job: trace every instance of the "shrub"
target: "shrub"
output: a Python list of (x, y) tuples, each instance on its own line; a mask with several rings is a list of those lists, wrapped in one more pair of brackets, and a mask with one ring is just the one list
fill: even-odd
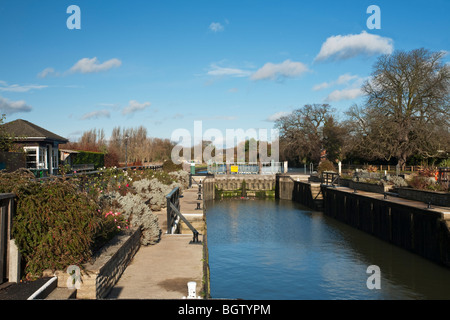
[(367, 165), (365, 168), (366, 171), (369, 172), (377, 172), (378, 168), (375, 166), (371, 165)]
[(336, 169), (334, 165), (331, 161), (327, 160), (324, 160), (320, 162), (318, 168), (318, 173), (320, 174), (323, 172), (327, 171), (331, 171), (336, 172)]
[(409, 183), (410, 186), (416, 189), (422, 190), (426, 190), (429, 189), (429, 188), (433, 182), (431, 181), (429, 177), (425, 176), (414, 176)]
[(189, 186), (189, 178), (190, 174), (187, 172), (183, 170), (179, 170), (179, 171), (170, 172), (169, 175), (171, 177), (176, 181), (178, 181), (183, 187), (184, 188), (188, 188)]
[(450, 167), (450, 158), (446, 159), (445, 159), (440, 162), (438, 166), (439, 167)]
[(95, 169), (102, 167), (105, 165), (105, 155), (104, 153), (96, 152), (83, 151), (79, 151), (79, 152), (76, 156), (73, 161), (73, 164), (94, 164)]
[(56, 180), (42, 184), (30, 182), (25, 187), (20, 187), (16, 190), (19, 197), (16, 216), (13, 223), (13, 234), (21, 253), (26, 261), (25, 271), (29, 277), (39, 276), (44, 269), (61, 270), (72, 264), (80, 264), (91, 257), (91, 250), (97, 233), (101, 228), (102, 223), (100, 215), (96, 213), (96, 205), (89, 198), (78, 193), (74, 187), (66, 182), (61, 182)]
[(427, 167), (420, 167), (419, 170), (419, 176), (426, 177), (435, 177), (436, 171), (436, 169), (435, 168)]
[(86, 193), (80, 190), (74, 180), (61, 180), (57, 179), (45, 182), (38, 182), (33, 179), (33, 174), (26, 170), (19, 170), (12, 173), (0, 173), (0, 192), (14, 192), (17, 196), (17, 208), (13, 223), (13, 228), (12, 232), (24, 260), (26, 277), (30, 279), (39, 277), (44, 269), (59, 270), (64, 270), (70, 265), (80, 265), (90, 259), (94, 250), (113, 237), (126, 224), (124, 220), (107, 216), (100, 210), (96, 201)]
[(393, 175), (391, 176), (387, 176), (387, 181), (391, 182), (396, 187), (407, 187), (408, 185), (404, 178), (397, 176)]
[(176, 182), (173, 182), (169, 185), (163, 183), (155, 178), (150, 180), (144, 179), (137, 181), (133, 182), (133, 186), (136, 190), (136, 191), (143, 199), (147, 201), (149, 205), (152, 210), (158, 211), (162, 208), (166, 207), (166, 200), (165, 196), (173, 190), (177, 185), (182, 190), (182, 185)]
[(141, 245), (149, 245), (157, 243), (159, 241), (161, 232), (158, 221), (158, 217), (153, 213), (149, 207), (139, 195), (127, 194), (127, 195), (118, 197), (117, 202), (121, 209), (125, 218), (129, 220), (132, 227), (140, 227), (142, 232), (141, 241)]
[(164, 161), (162, 168), (164, 170), (162, 171), (169, 172), (181, 170), (183, 169), (182, 166), (182, 164), (175, 164), (170, 160), (169, 160)]
[[(24, 260), (25, 271), (28, 279), (40, 276), (45, 269), (64, 270), (70, 265), (81, 265), (89, 260), (94, 252), (118, 233), (130, 225), (134, 227), (140, 226), (142, 233), (141, 243), (145, 245), (153, 244), (159, 241), (161, 232), (157, 216), (152, 211), (166, 206), (165, 196), (176, 186), (182, 188), (186, 181), (186, 173), (177, 173), (155, 172), (151, 170), (133, 171), (125, 171), (110, 168), (102, 170), (98, 176), (85, 176), (67, 179), (56, 179), (37, 183), (32, 172), (24, 169), (11, 173), (0, 172), (0, 192), (17, 194), (17, 210), (14, 219), (12, 232)], [(182, 179), (182, 183), (176, 182), (176, 179)], [(141, 176), (152, 177), (148, 179)]]

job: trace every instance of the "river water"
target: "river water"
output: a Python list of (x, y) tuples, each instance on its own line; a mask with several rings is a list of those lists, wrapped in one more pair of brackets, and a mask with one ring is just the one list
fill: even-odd
[[(356, 299), (360, 300), (379, 299), (450, 299), (450, 268), (441, 266), (344, 224), (319, 212), (314, 212), (309, 209), (291, 201), (281, 200), (255, 200), (225, 199), (206, 203), (206, 216), (207, 220), (211, 297), (218, 298), (257, 300), (311, 300)], [(368, 272), (368, 267), (374, 265), (379, 267), (379, 273)], [(380, 284), (380, 288), (368, 289), (368, 284)]]

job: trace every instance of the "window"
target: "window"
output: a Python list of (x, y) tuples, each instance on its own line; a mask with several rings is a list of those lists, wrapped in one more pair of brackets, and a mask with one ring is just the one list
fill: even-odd
[(58, 149), (54, 148), (52, 148), (52, 166), (53, 170), (57, 170), (58, 168)]
[(26, 153), (26, 165), (28, 169), (47, 169), (47, 150), (46, 148), (36, 147), (24, 147), (24, 149)]
[(29, 147), (25, 148), (24, 149), (26, 153), (26, 168), (31, 169), (36, 169), (37, 167), (37, 152), (38, 148), (34, 147), (33, 148)]
[(38, 169), (46, 169), (47, 167), (47, 160), (46, 162), (47, 153), (45, 148), (39, 148), (39, 158)]

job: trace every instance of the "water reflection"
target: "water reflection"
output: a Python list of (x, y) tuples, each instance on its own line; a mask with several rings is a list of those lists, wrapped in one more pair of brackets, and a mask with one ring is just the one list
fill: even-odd
[[(318, 212), (313, 212), (291, 201), (265, 200), (231, 200), (227, 199), (207, 204), (208, 241), (211, 276), (211, 294), (213, 298), (276, 299), (450, 299), (450, 270), (422, 258), (341, 223)], [(378, 265), (381, 270), (381, 290), (369, 290), (366, 285), (367, 278), (371, 275), (366, 272), (368, 265)]]

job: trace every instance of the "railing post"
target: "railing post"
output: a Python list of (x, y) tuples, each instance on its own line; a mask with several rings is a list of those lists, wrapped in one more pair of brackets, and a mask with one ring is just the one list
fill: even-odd
[(170, 205), (171, 201), (170, 197), (168, 195), (167, 198), (167, 230), (167, 234), (171, 234), (172, 223), (171, 214), (172, 209)]

